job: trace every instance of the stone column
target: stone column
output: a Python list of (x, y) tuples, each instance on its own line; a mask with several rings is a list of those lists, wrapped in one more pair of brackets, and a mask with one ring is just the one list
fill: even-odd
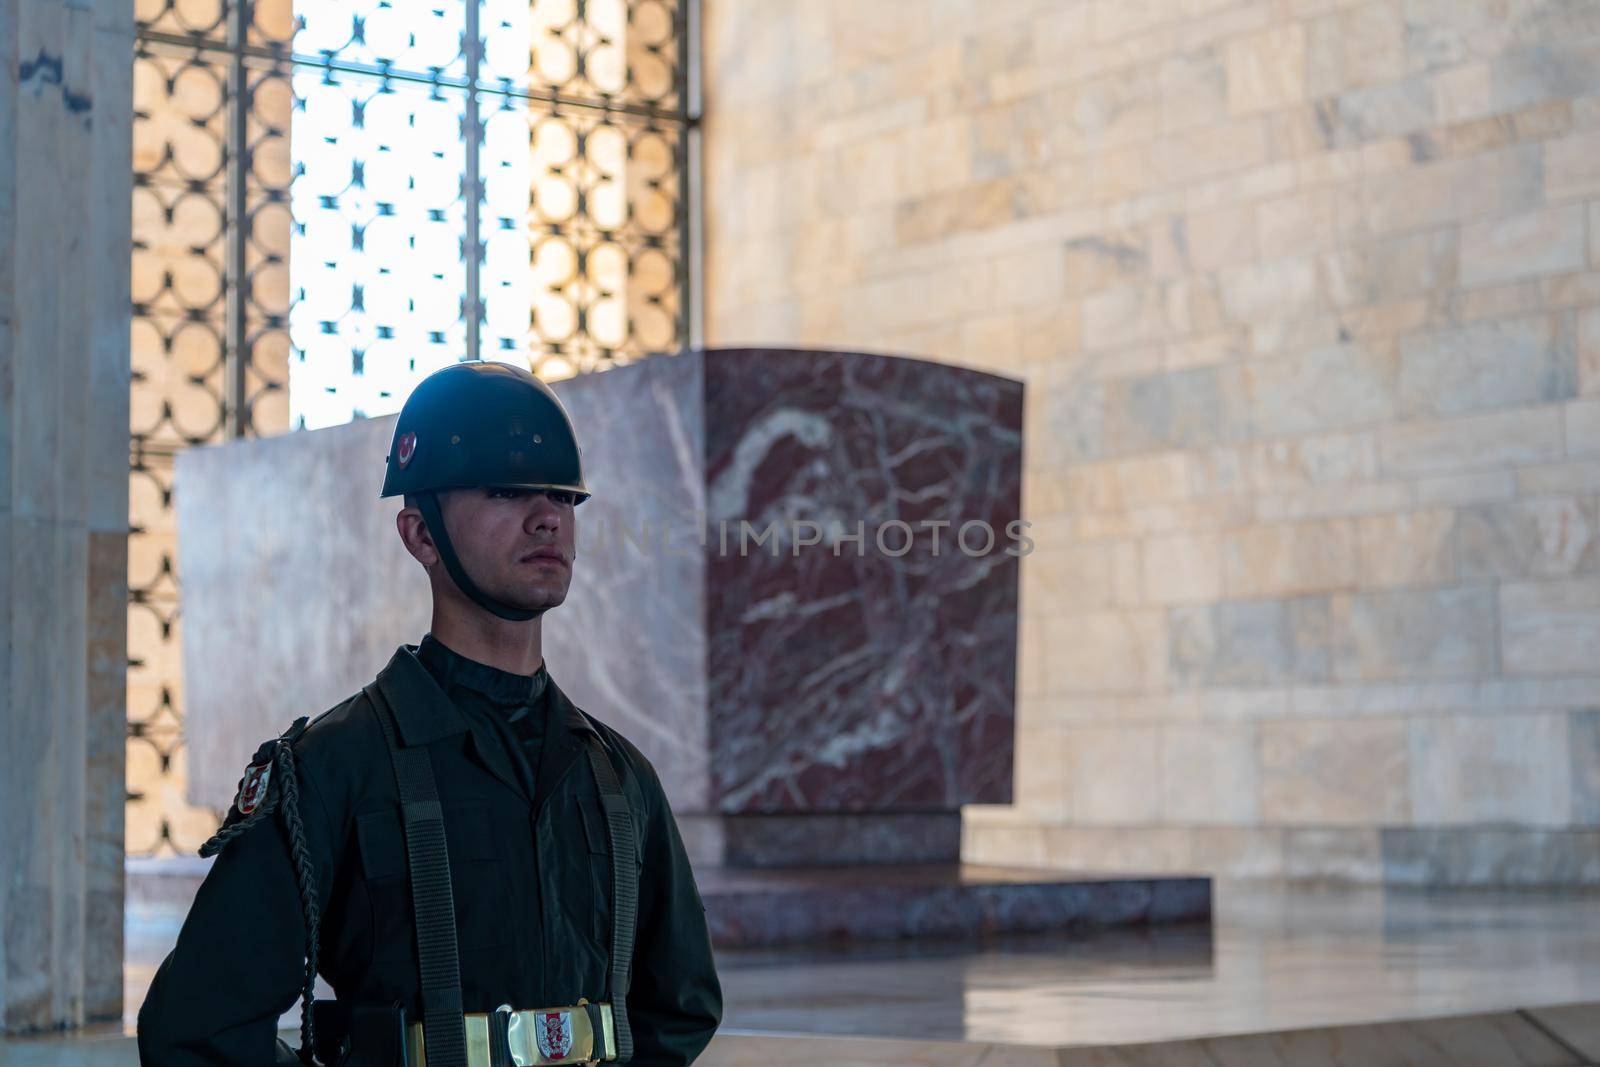
[(129, 243), (132, 4), (126, 0), (0, 0), (0, 606), (0, 826), (0, 1013), (6, 1033), (61, 1028), (121, 1015), (129, 337)]

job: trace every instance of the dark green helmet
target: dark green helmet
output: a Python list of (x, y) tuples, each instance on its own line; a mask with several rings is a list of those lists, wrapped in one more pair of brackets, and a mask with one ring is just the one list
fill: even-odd
[(467, 575), (445, 528), (437, 496), (438, 490), (475, 487), (515, 487), (569, 494), (572, 505), (580, 504), (590, 496), (582, 474), (582, 455), (570, 417), (552, 390), (528, 370), (494, 361), (467, 361), (448, 366), (429, 375), (413, 389), (397, 419), (381, 496), (413, 495), (448, 573), (464, 594), (495, 615), (514, 621), (530, 620), (541, 613), (509, 605), (488, 595)]
[(578, 504), (590, 496), (583, 479), (581, 450), (569, 415), (550, 387), (526, 369), (491, 361), (469, 361), (450, 365), (427, 376), (410, 394), (396, 422), (381, 497), (459, 487), (496, 486), (564, 490), (575, 495)]

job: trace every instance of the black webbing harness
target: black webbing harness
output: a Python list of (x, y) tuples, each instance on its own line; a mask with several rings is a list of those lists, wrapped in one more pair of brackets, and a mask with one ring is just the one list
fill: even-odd
[(610, 760), (596, 735), (589, 732), (586, 736), (589, 757), (605, 811), (612, 858), (613, 888), (609, 984), (618, 1062), (627, 1062), (633, 1057), (633, 1043), (626, 1008), (626, 995), (631, 983), (631, 968), (637, 908), (637, 890), (634, 827), (630, 808)]
[(366, 687), (387, 741), (400, 798), (415, 922), (420, 975), (422, 1017), (428, 1062), (436, 1067), (467, 1067), (467, 1060), (454, 902), (443, 818), (428, 750), (423, 746), (403, 747), (398, 742), (392, 711), (375, 687)]
[[(423, 1038), (429, 1067), (468, 1067), (454, 905), (443, 816), (427, 747), (399, 745), (392, 709), (375, 683), (365, 687), (388, 744), (400, 798), (413, 903), (421, 984)], [(626, 1008), (626, 993), (630, 984), (637, 902), (634, 822), (614, 767), (595, 734), (586, 734), (588, 753), (605, 811), (612, 858), (613, 896), (609, 989), (619, 1063), (632, 1059), (633, 1045)]]

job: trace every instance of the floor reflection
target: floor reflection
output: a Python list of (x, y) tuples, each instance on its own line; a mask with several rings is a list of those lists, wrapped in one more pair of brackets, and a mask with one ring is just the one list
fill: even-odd
[(1294, 888), (1218, 883), (1215, 929), (1173, 927), (1151, 931), (1100, 931), (1074, 936), (992, 938), (968, 944), (866, 945), (805, 951), (722, 951), (717, 954), (726, 1000), (724, 1028), (751, 1031), (913, 1037), (1035, 1045), (1117, 1043), (1435, 1015), (1600, 999), (1600, 894)]

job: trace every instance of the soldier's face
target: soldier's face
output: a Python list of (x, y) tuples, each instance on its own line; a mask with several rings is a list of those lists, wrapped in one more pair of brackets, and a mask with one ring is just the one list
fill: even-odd
[(458, 554), (469, 575), (490, 597), (527, 610), (545, 609), (564, 603), (571, 581), (575, 549), (574, 506), (537, 490), (492, 487), (451, 490), (441, 494), (441, 509)]

